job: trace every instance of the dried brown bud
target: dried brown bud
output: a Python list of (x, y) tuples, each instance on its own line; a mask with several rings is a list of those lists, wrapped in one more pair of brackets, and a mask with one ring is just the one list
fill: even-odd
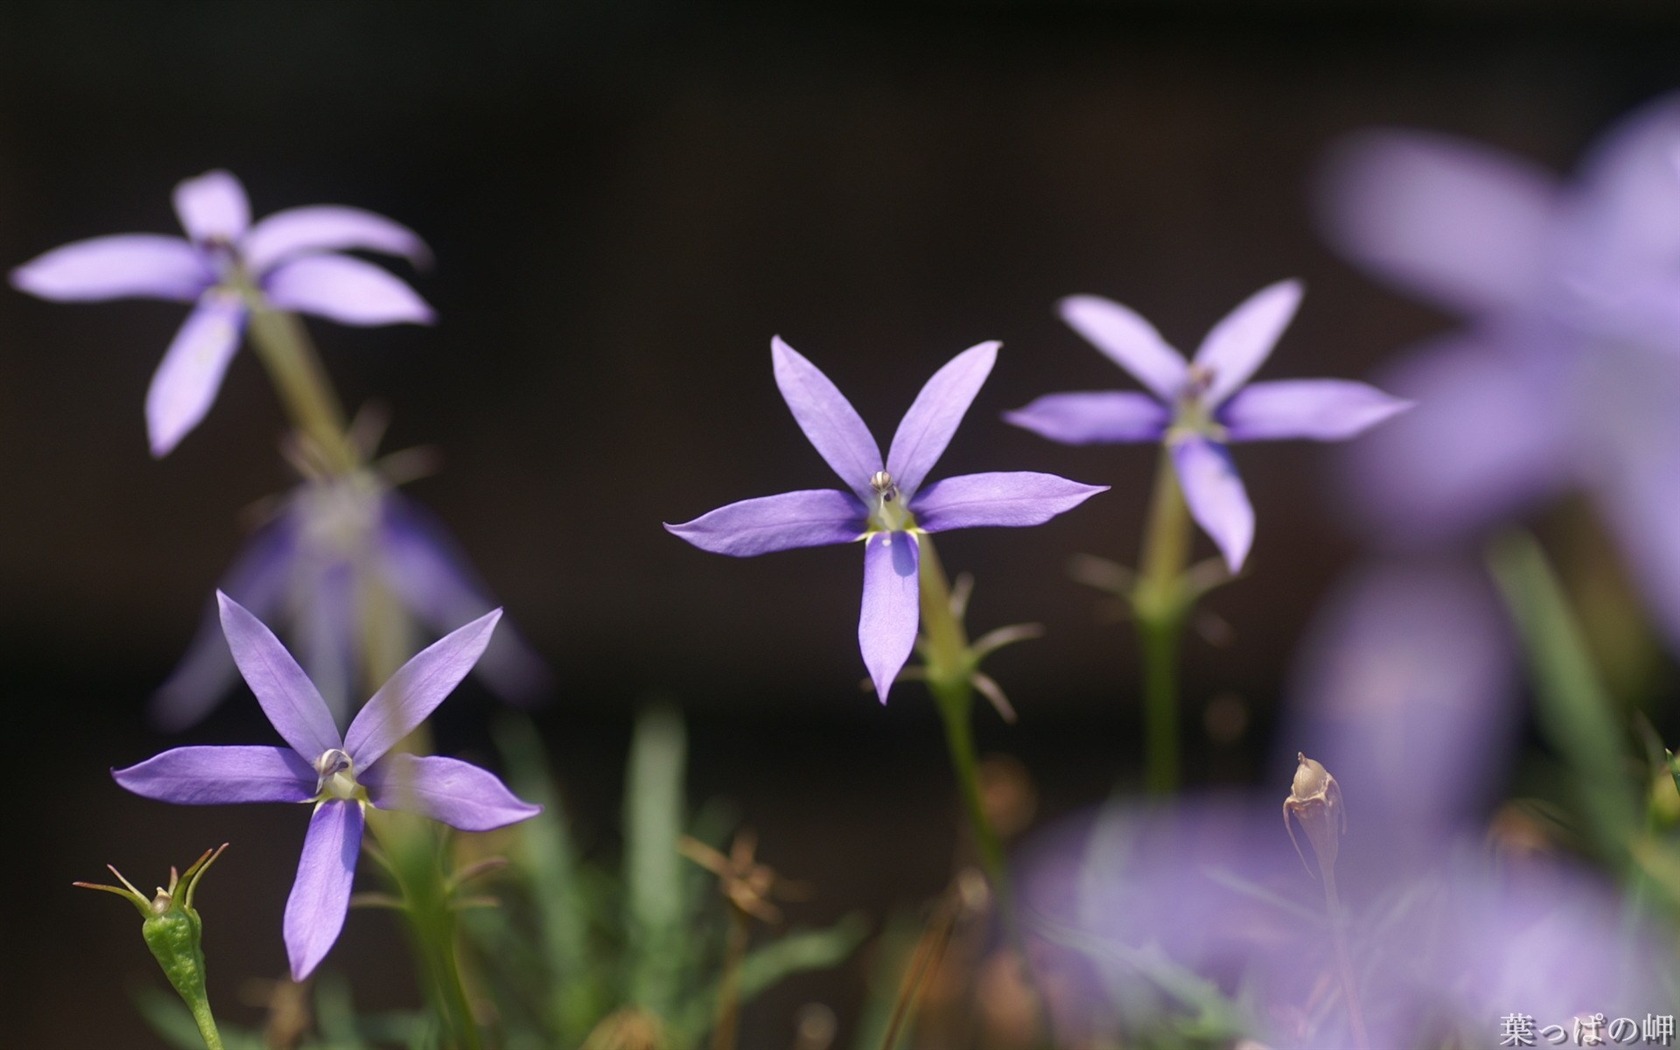
[(1286, 829), (1304, 866), (1311, 872), (1296, 838), (1291, 816), (1300, 823), (1317, 856), (1321, 871), (1328, 873), (1333, 869), (1337, 857), (1340, 835), (1346, 833), (1347, 819), (1340, 789), (1335, 779), (1320, 763), (1298, 752), (1298, 766), (1293, 779), (1291, 794), (1283, 802), (1283, 813)]

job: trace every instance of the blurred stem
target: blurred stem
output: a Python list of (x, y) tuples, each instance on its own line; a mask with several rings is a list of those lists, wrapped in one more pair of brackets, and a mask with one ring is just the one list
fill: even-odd
[(743, 910), (731, 905), (729, 926), (719, 990), (718, 1015), (711, 1042), (711, 1050), (736, 1050), (741, 1000), (741, 971), (748, 945), (750, 916)]
[(1357, 1050), (1370, 1050), (1370, 1042), (1364, 1019), (1347, 942), (1345, 915), (1340, 903), (1333, 866), (1324, 864), (1321, 858), (1320, 865), (1333, 946), (1344, 997), (1347, 1007)]
[(941, 717), (953, 769), (983, 866), (996, 898), (1008, 938), (1019, 959), (1025, 983), (1034, 1001), (1045, 1045), (1053, 1045), (1047, 1002), (1041, 993), (1018, 918), (1000, 839), (986, 815), (979, 774), (979, 762), (972, 731), (973, 688), (970, 680), (976, 664), (963, 627), (953, 607), (948, 579), (928, 534), (918, 535), (920, 554), (920, 612), (924, 666), (928, 684)]
[(348, 473), (360, 467), (360, 458), (348, 436), (344, 413), (302, 323), (295, 314), (271, 308), (253, 288), (246, 293), (251, 306), (248, 325), (250, 343), (263, 364), (294, 427), (309, 438), (334, 473)]
[(1132, 598), (1142, 656), (1146, 750), (1146, 783), (1150, 794), (1161, 796), (1177, 790), (1180, 779), (1179, 704), (1178, 657), (1181, 634), (1193, 597), (1186, 575), (1192, 535), (1190, 515), (1179, 486), (1169, 447), (1162, 445), (1141, 555), (1140, 573)]

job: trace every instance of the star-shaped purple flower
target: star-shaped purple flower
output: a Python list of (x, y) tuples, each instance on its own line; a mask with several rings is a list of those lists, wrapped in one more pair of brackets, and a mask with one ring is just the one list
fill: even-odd
[[(485, 614), (496, 604), (442, 525), (423, 507), (399, 494), (375, 469), (308, 479), (289, 494), (277, 516), (260, 528), (220, 583), (220, 590), (285, 632), (340, 725), (357, 699), (368, 648), (367, 623), (378, 616), (386, 644), (403, 645), (414, 631), (409, 621), (439, 635)], [(152, 715), (161, 728), (179, 730), (198, 722), (225, 696), (236, 675), (213, 604), (183, 658), (153, 698)], [(474, 670), (505, 701), (532, 703), (552, 685), (548, 668), (510, 624), (503, 624)]]
[(152, 454), (163, 457), (207, 414), (254, 305), (310, 313), (348, 324), (431, 323), (433, 310), (405, 283), (373, 264), (338, 253), (347, 248), (404, 256), (419, 265), (429, 259), (428, 249), (414, 232), (387, 218), (355, 208), (328, 205), (287, 208), (252, 225), (246, 192), (232, 173), (216, 170), (178, 184), (173, 201), (187, 238), (142, 233), (105, 236), (69, 243), (13, 269), (10, 280), (20, 290), (54, 301), (85, 301), (139, 297), (196, 303), (154, 374), (145, 404)]
[(1149, 394), (1127, 391), (1077, 392), (1046, 395), (1004, 417), (1011, 423), (1065, 444), (1166, 442), (1191, 515), (1216, 543), (1232, 573), (1240, 570), (1252, 545), (1254, 512), (1228, 450), (1228, 442), (1292, 438), (1329, 441), (1347, 439), (1410, 406), (1364, 383), (1340, 380), (1289, 380), (1249, 383), (1293, 317), (1303, 292), (1299, 283), (1291, 279), (1266, 287), (1238, 306), (1209, 332), (1189, 362), (1144, 319), (1123, 305), (1095, 296), (1072, 296), (1059, 304), (1065, 321), (1149, 389)]
[(279, 640), (250, 611), (218, 594), (223, 627), (238, 666), (270, 721), (289, 746), (190, 746), (169, 750), (134, 766), (112, 772), (119, 785), (143, 797), (185, 804), (264, 802), (314, 803), (313, 813), (284, 918), (284, 935), (294, 981), (307, 978), (336, 941), (345, 920), (367, 807), (410, 811), (466, 831), (487, 831), (529, 818), (541, 810), (516, 798), (494, 775), (460, 760), (392, 751), (399, 741), (424, 721), (468, 672), (487, 645), (500, 613), (498, 609), (460, 628), (413, 657), (380, 688), (341, 736), (321, 695)]
[(865, 566), (858, 642), (881, 702), (914, 648), (919, 625), (919, 535), (975, 526), (1028, 526), (1042, 523), (1106, 489), (1036, 472), (997, 472), (962, 475), (923, 485), (994, 364), (999, 343), (986, 341), (963, 352), (932, 375), (900, 422), (886, 459), (853, 406), (821, 371), (777, 337), (772, 343), (774, 373), (779, 388), (803, 433), (850, 490), (803, 490), (733, 503), (668, 530), (704, 550), (746, 557), (778, 550), (865, 541)]

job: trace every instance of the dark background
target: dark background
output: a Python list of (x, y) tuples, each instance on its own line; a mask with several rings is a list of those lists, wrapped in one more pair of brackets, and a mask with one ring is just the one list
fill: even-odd
[[(1133, 560), (1154, 456), (1145, 448), (1065, 449), (999, 423), (997, 414), (1047, 392), (1127, 383), (1053, 315), (1060, 295), (1098, 292), (1131, 304), (1185, 349), (1243, 297), (1282, 276), (1304, 277), (1309, 295), (1265, 375), (1354, 377), (1448, 320), (1384, 292), (1332, 257), (1311, 232), (1313, 166), (1338, 134), (1382, 122), (1461, 132), (1563, 169), (1609, 120), (1680, 81), (1680, 9), (1666, 2), (951, 4), (868, 9), (625, 4), (256, 3), (11, 3), (0, 5), (0, 268), (82, 236), (177, 229), (168, 194), (179, 179), (224, 166), (243, 178), (258, 216), (293, 204), (351, 203), (419, 230), (440, 262), (412, 281), (442, 316), (436, 328), (309, 326), (348, 404), (383, 398), (395, 413), (386, 448), (435, 443), (446, 468), (408, 490), (442, 517), (557, 675), (556, 698), (539, 717), (585, 843), (610, 858), (630, 713), (651, 694), (679, 698), (690, 716), (695, 797), (729, 796), (761, 834), (763, 857), (820, 889), (797, 919), (917, 904), (946, 880), (955, 816), (939, 730), (919, 686), (902, 685), (884, 711), (857, 687), (858, 552), (823, 548), (739, 561), (698, 552), (660, 529), (736, 499), (834, 482), (788, 416), (770, 377), (768, 339), (778, 332), (830, 375), (884, 440), (927, 375), (973, 342), (1002, 339), (1001, 361), (938, 470), (1044, 469), (1115, 488), (1045, 528), (942, 536), (946, 567), (978, 573), (973, 628), (1038, 620), (1050, 634), (989, 664), (1023, 716), (1012, 729), (980, 711), (982, 744), (1020, 755), (1038, 777), (1045, 820), (1092, 803), (1138, 773), (1131, 639), (1064, 570), (1072, 551)], [(51, 304), (0, 289), (0, 687), (8, 775), (0, 1043), (20, 1047), (152, 1046), (126, 997), (136, 983), (160, 983), (124, 905), (69, 888), (112, 862), (145, 888), (213, 843), (235, 841), (204, 890), (218, 1009), (240, 1022), (239, 981), (284, 970), (278, 921), (304, 824), (282, 806), (190, 811), (128, 797), (105, 774), (178, 742), (258, 742), (267, 731), (247, 693), (183, 739), (149, 731), (142, 706), (187, 643), (210, 589), (241, 545), (241, 509), (291, 482), (274, 450), (283, 422), (259, 367), (242, 353), (206, 421), (161, 463), (147, 455), (140, 404), (150, 375), (184, 312), (172, 303)], [(1232, 644), (1187, 646), (1193, 782), (1288, 787), (1261, 780), (1292, 642), (1357, 543), (1338, 527), (1321, 448), (1282, 443), (1238, 452), (1260, 523), (1249, 578), (1211, 600)], [(356, 914), (331, 961), (371, 1005), (413, 1001), (388, 921)], [(749, 1016), (749, 1037), (781, 1045), (793, 1005), (819, 997), (848, 1012), (862, 984), (857, 969), (797, 984)], [(470, 682), (442, 715), (441, 747), (481, 753), (494, 703)], [(1247, 730), (1213, 741), (1195, 714), (1214, 696), (1247, 716)]]

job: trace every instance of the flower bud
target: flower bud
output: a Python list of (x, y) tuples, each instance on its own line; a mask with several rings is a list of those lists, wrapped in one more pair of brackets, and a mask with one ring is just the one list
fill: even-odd
[(1283, 804), (1283, 818), (1293, 844), (1305, 867), (1305, 858), (1296, 839), (1291, 816), (1300, 823), (1318, 858), (1320, 870), (1327, 873), (1333, 869), (1337, 857), (1340, 835), (1346, 832), (1346, 815), (1339, 786), (1333, 776), (1317, 761), (1298, 753), (1298, 766), (1293, 779), (1292, 791)]

